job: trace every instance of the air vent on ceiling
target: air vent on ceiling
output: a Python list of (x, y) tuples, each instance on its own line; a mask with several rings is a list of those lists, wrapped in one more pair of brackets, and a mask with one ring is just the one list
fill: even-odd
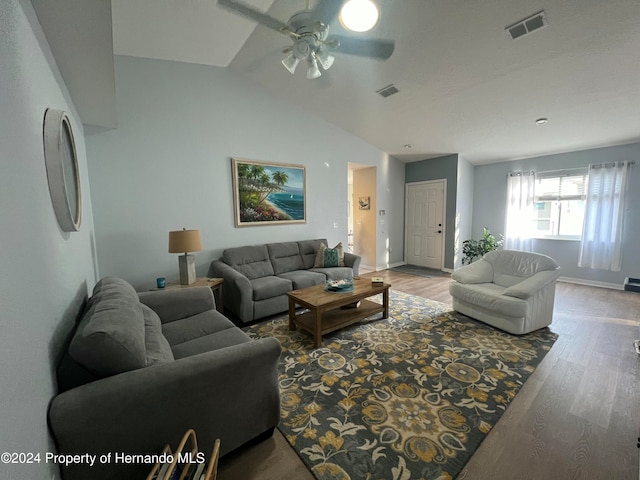
[(537, 13), (510, 26), (505, 29), (514, 40), (523, 36), (527, 35), (549, 24), (548, 23), (544, 10)]
[(399, 91), (395, 85), (391, 84), (390, 84), (375, 92), (385, 98), (390, 96), (398, 92)]

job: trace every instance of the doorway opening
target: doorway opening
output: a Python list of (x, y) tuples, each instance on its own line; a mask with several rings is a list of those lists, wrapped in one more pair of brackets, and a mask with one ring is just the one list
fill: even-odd
[(348, 162), (348, 250), (362, 257), (360, 268), (361, 273), (376, 271), (377, 249), (376, 239), (377, 235), (376, 208), (377, 174), (377, 167)]

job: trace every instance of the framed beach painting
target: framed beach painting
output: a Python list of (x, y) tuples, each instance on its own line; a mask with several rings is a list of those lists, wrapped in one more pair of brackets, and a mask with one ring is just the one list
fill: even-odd
[(306, 175), (304, 166), (297, 165), (273, 163), (232, 158), (232, 169), (234, 200), (235, 227), (285, 224), (306, 223)]

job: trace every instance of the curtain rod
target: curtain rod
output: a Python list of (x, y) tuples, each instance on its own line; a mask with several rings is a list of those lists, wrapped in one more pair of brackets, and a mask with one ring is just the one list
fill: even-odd
[[(610, 162), (606, 163), (590, 165), (589, 164), (589, 168), (593, 168), (595, 169), (602, 168), (608, 168), (613, 167), (617, 165), (621, 165), (625, 163), (626, 162)], [(627, 162), (627, 166), (635, 165), (636, 161), (631, 161)]]
[[(539, 172), (547, 175), (557, 173), (565, 173), (569, 176), (568, 172), (575, 171), (588, 171), (589, 168), (594, 168), (594, 169), (606, 167), (612, 167), (619, 163), (625, 163), (623, 162), (610, 162), (606, 163), (589, 165), (582, 167), (574, 167), (562, 169), (554, 170), (546, 170)], [(532, 175), (536, 173), (536, 172), (532, 170), (530, 171), (519, 171), (511, 172), (507, 173), (507, 176), (511, 176)], [(628, 161), (627, 164), (629, 166), (635, 165), (637, 161)]]
[(532, 170), (530, 171), (522, 171), (510, 172), (506, 175), (509, 176), (520, 176), (533, 175), (536, 173)]

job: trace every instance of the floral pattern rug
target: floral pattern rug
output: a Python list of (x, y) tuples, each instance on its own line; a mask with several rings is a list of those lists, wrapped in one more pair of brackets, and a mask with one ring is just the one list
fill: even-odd
[(247, 328), (246, 333), (253, 338), (273, 336), (282, 343), (279, 380), (281, 392), (281, 415), (280, 430), (318, 480), (368, 479), (393, 480), (431, 479), (446, 480), (455, 478), (556, 340), (557, 335), (546, 329), (522, 336), (513, 336), (454, 312), (449, 305), (394, 291), (390, 291), (390, 318), (366, 321), (325, 336), (321, 348), (314, 349), (312, 336), (302, 331), (289, 331), (286, 316)]

